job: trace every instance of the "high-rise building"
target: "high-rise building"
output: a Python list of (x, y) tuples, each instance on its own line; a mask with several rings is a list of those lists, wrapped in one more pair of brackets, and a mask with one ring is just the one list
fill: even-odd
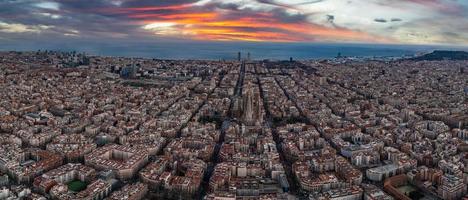
[(241, 59), (241, 52), (238, 52), (238, 60), (240, 63)]
[(441, 185), (439, 188), (439, 195), (444, 199), (451, 200), (460, 199), (465, 195), (467, 191), (467, 187), (466, 186), (461, 178), (454, 175), (447, 174), (442, 177), (441, 181)]
[(131, 79), (136, 78), (138, 70), (139, 70), (139, 66), (134, 64), (132, 60), (132, 64), (128, 64), (124, 67), (122, 69), (120, 72), (120, 75), (124, 78), (129, 78)]
[(247, 57), (247, 61), (250, 61), (251, 60), (251, 56), (250, 52), (248, 52)]

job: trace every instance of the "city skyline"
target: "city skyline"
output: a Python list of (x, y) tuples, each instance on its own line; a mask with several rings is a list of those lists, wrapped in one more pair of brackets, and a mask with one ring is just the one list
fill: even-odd
[(41, 200), (181, 200), (305, 200), (468, 200), (468, 33), (468, 0), (0, 0), (0, 199)]
[(323, 43), (359, 43), (382, 44), (445, 45), (467, 46), (468, 42), (468, 35), (462, 33), (468, 32), (468, 2), (452, 0), (371, 0), (355, 1), (321, 0), (308, 1), (302, 0), (287, 1), (281, 0), (237, 0), (231, 1), (209, 0), (147, 1), (141, 0), (57, 1), (41, 1), (19, 0), (17, 1), (0, 1), (0, 43), (14, 44), (19, 48), (26, 46), (30, 48), (43, 48), (44, 41), (52, 41), (58, 49), (61, 44), (73, 45), (84, 44), (93, 47), (100, 46), (93, 43), (109, 44), (137, 42), (149, 46), (162, 42), (179, 41), (193, 41), (216, 42), (222, 41), (237, 42)]
[(468, 108), (467, 65), (468, 53), (459, 51), (438, 51), (420, 56), (400, 59), (340, 57), (325, 60), (279, 61), (249, 59), (252, 55), (232, 60), (173, 60), (96, 56), (73, 52), (43, 51), (15, 52), (0, 52), (0, 164), (0, 199), (94, 199), (142, 200), (153, 199), (235, 200), (250, 199), (293, 200), (367, 200), (371, 199), (394, 200), (429, 199), (466, 200), (468, 177)]

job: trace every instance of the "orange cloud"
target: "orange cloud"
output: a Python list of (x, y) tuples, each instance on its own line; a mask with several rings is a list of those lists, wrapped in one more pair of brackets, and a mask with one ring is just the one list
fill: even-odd
[(386, 38), (380, 38), (363, 32), (350, 30), (345, 28), (327, 27), (314, 24), (301, 20), (297, 22), (283, 22), (275, 17), (272, 13), (264, 12), (250, 13), (244, 17), (241, 13), (234, 13), (237, 15), (230, 15), (233, 11), (208, 10), (189, 4), (181, 4), (181, 5), (150, 7), (144, 7), (122, 8), (115, 10), (111, 13), (120, 13), (142, 25), (147, 30), (159, 35), (165, 35), (169, 37), (188, 37), (193, 39), (210, 40), (272, 41), (281, 42), (325, 40), (373, 41), (388, 42)]
[(199, 28), (194, 28), (189, 31), (198, 39), (207, 40), (226, 40), (233, 41), (231, 40), (248, 41), (271, 41), (280, 42), (297, 41), (301, 40), (299, 38), (283, 33), (263, 31), (255, 31), (257, 32), (249, 31), (245, 31), (233, 28), (227, 27), (203, 27)]

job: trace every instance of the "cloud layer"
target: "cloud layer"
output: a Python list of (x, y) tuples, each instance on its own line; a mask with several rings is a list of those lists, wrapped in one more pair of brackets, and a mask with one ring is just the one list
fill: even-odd
[(461, 0), (318, 0), (182, 0), (161, 1), (141, 0), (82, 0), (78, 1), (62, 0), (39, 1), (35, 0), (0, 0), (0, 41), (5, 40), (11, 41), (35, 38), (40, 39), (73, 40), (77, 38), (92, 40), (153, 41), (185, 40), (295, 42), (351, 42), (413, 44), (468, 44), (468, 2)]

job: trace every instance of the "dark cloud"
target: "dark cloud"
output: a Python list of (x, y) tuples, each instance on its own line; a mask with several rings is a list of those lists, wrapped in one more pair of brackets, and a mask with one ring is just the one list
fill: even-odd
[(198, 2), (198, 0), (137, 0), (139, 1), (132, 0), (123, 1), (123, 2), (121, 6), (124, 7), (138, 7), (157, 6), (169, 6), (174, 5), (189, 4)]
[(289, 22), (293, 23), (300, 22), (305, 22), (307, 18), (308, 15), (304, 14), (290, 14), (285, 12), (285, 10), (281, 9), (278, 8), (271, 11), (270, 11), (275, 19), (279, 19), (279, 21), (288, 23)]
[(100, 8), (111, 7), (115, 6), (110, 1), (94, 0), (82, 0), (78, 1), (62, 0), (56, 0), (55, 2), (59, 3), (61, 8), (62, 9), (74, 11), (82, 11), (91, 12), (96, 9)]
[(376, 22), (382, 23), (386, 23), (390, 21), (391, 22), (399, 22), (403, 20), (399, 18), (393, 18), (389, 20), (382, 18), (377, 18), (373, 20)]
[(220, 4), (216, 3), (218, 4), (209, 4), (207, 7), (217, 8), (225, 10), (239, 11), (240, 9), (238, 4), (232, 3), (226, 3)]
[[(223, 13), (223, 19), (236, 19), (244, 17), (257, 17), (266, 14), (270, 15), (270, 20), (274, 20), (278, 22), (291, 23), (306, 22), (307, 18), (310, 15), (301, 13), (291, 14), (287, 12), (288, 8), (282, 7), (277, 7), (267, 11), (262, 11), (254, 10), (250, 8), (244, 8), (242, 4), (213, 2), (201, 8), (205, 11), (216, 9), (222, 9), (230, 12)], [(272, 2), (269, 0), (261, 0), (259, 1)]]
[(333, 26), (334, 27), (339, 27), (335, 24), (334, 20), (335, 22), (335, 16), (333, 15), (326, 15), (327, 21), (327, 22)]
[(377, 18), (373, 20), (376, 22), (383, 23), (385, 23), (388, 21), (385, 19), (381, 18)]
[(269, 5), (282, 8), (287, 9), (293, 9), (295, 10), (296, 8), (290, 5), (282, 4), (277, 2), (273, 0), (255, 0), (260, 3)]
[(14, 19), (22, 17), (25, 13), (29, 13), (32, 9), (30, 8), (31, 2), (23, 1), (0, 1), (0, 20), (7, 20)]
[(297, 10), (296, 6), (300, 6), (313, 4), (318, 3), (325, 1), (326, 0), (314, 0), (302, 2), (301, 3), (291, 4), (278, 3), (277, 1), (273, 0), (255, 0), (256, 2), (268, 5), (282, 8), (287, 9)]
[(318, 3), (325, 1), (326, 0), (311, 0), (313, 1), (308, 1), (300, 3), (294, 4), (297, 5), (306, 5)]
[[(82, 0), (78, 1), (58, 0), (56, 1), (50, 1), (58, 4), (58, 10), (49, 8), (39, 7), (36, 5), (41, 1), (14, 1), (0, 2), (0, 21), (11, 24), (36, 25), (43, 25), (51, 27), (41, 32), (42, 35), (47, 35), (52, 38), (56, 38), (57, 36), (72, 35), (78, 35), (85, 38), (102, 38), (123, 37), (127, 35), (140, 36), (144, 36), (138, 25), (128, 20), (123, 16), (115, 15), (100, 11), (104, 8), (109, 9), (117, 8), (117, 6), (108, 1)], [(32, 37), (29, 35), (24, 35), (24, 37)]]
[(327, 19), (328, 22), (333, 24), (335, 19), (334, 15), (326, 15)]

